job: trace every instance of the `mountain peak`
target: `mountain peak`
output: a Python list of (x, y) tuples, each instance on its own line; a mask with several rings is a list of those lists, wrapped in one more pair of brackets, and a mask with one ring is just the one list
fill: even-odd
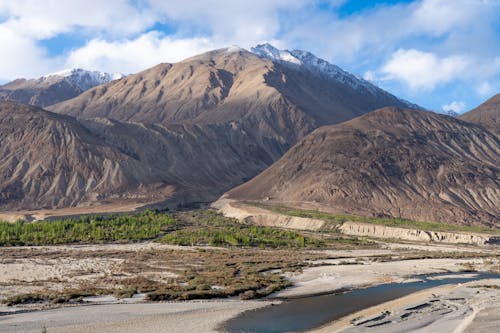
[(75, 68), (71, 69), (67, 69), (57, 72), (46, 75), (40, 78), (41, 81), (54, 78), (65, 78), (75, 85), (79, 87), (83, 91), (87, 90), (95, 86), (109, 82), (118, 79), (122, 78), (126, 75), (119, 73), (108, 73), (100, 71), (91, 71), (80, 68)]
[(292, 55), (290, 51), (286, 50), (280, 50), (268, 43), (264, 43), (251, 48), (251, 52), (262, 58), (267, 58), (274, 61), (283, 62), (290, 64), (299, 65), (303, 64), (299, 59)]
[[(293, 66), (298, 66), (318, 75), (325, 76), (338, 82), (347, 85), (356, 90), (365, 92), (374, 96), (382, 94), (387, 95), (388, 93), (382, 89), (358, 76), (354, 75), (327, 61), (316, 56), (312, 53), (307, 51), (296, 49), (291, 51), (287, 50), (281, 50), (268, 43), (263, 43), (251, 48), (251, 52), (262, 58), (266, 58), (284, 65)], [(408, 107), (413, 108), (422, 108), (405, 100), (399, 100)]]

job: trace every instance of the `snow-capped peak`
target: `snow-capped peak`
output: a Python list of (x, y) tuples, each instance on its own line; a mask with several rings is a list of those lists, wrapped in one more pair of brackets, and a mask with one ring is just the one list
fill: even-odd
[(124, 77), (124, 75), (119, 73), (109, 73), (98, 71), (90, 71), (79, 68), (73, 69), (68, 69), (50, 74), (42, 77), (41, 80), (50, 79), (61, 77), (66, 79), (84, 91), (101, 84), (107, 83), (114, 80), (119, 79)]
[(302, 65), (302, 63), (299, 59), (295, 57), (287, 50), (280, 50), (268, 43), (260, 44), (255, 47), (251, 47), (251, 52), (259, 56), (260, 57), (267, 58), (272, 60), (281, 62), (285, 62), (297, 65)]
[[(307, 51), (299, 50), (296, 49), (291, 51), (287, 50), (280, 50), (268, 43), (264, 43), (251, 48), (251, 52), (262, 58), (266, 58), (285, 65), (299, 66), (319, 75), (325, 76), (336, 81), (347, 85), (357, 90), (363, 90), (373, 95), (383, 94), (390, 95), (389, 93), (382, 89), (358, 76), (353, 75)], [(399, 99), (401, 102), (412, 108), (419, 107), (407, 101)]]
[(231, 53), (238, 52), (244, 50), (244, 49), (236, 45), (233, 45), (231, 46), (227, 48), (226, 47), (226, 51), (227, 53)]
[(453, 110), (444, 110), (441, 112), (439, 112), (445, 115), (447, 115), (453, 117), (457, 117), (461, 114)]

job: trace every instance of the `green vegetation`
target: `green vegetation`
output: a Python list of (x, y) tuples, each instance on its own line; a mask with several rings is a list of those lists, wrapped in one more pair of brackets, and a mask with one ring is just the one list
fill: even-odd
[(291, 248), (320, 247), (324, 246), (324, 242), (315, 238), (305, 236), (297, 232), (273, 228), (241, 224), (236, 219), (228, 218), (211, 210), (197, 210), (170, 214), (148, 210), (134, 215), (127, 214), (106, 216), (88, 216), (51, 221), (23, 222), (19, 221), (14, 223), (0, 222), (0, 246), (49, 245), (80, 243), (100, 243), (122, 241), (137, 241), (153, 239), (163, 243), (183, 245), (239, 246), (252, 247)]
[(196, 221), (196, 222), (181, 230), (172, 231), (159, 240), (164, 243), (179, 245), (199, 245), (261, 247), (283, 248), (320, 247), (324, 246), (324, 242), (314, 238), (304, 236), (297, 232), (268, 227), (243, 224), (232, 218), (228, 218), (211, 210), (206, 210), (202, 211), (192, 211), (188, 217), (180, 215), (176, 217), (185, 219), (184, 223), (189, 223), (189, 221)]
[(39, 245), (47, 245), (66, 244), (79, 242), (88, 243), (95, 243), (117, 241), (137, 241), (155, 238), (159, 236), (161, 232), (169, 231), (176, 226), (178, 222), (171, 215), (158, 213), (151, 211), (146, 211), (135, 215), (89, 216), (81, 217), (78, 219), (69, 219), (50, 221), (24, 222), (20, 221), (14, 223), (4, 222), (0, 222), (0, 246)]
[(284, 206), (274, 206), (265, 204), (258, 202), (246, 202), (246, 204), (269, 210), (285, 215), (325, 220), (332, 226), (349, 221), (355, 222), (370, 223), (384, 226), (417, 229), (432, 231), (468, 232), (495, 234), (500, 234), (500, 229), (475, 226), (469, 226), (455, 225), (443, 223), (421, 221), (399, 218), (361, 217), (363, 216), (343, 215), (337, 215), (315, 210), (307, 210), (292, 208)]

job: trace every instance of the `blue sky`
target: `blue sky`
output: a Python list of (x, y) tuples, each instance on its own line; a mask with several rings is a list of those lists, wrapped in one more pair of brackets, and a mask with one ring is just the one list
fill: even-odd
[(355, 74), (360, 75), (399, 96), (433, 110), (453, 110), (462, 112), (472, 108), (500, 91), (500, 0), (420, 0), (416, 1), (322, 0), (254, 0), (250, 1), (224, 0), (17, 0), (0, 0), (0, 83), (20, 77), (30, 78), (72, 67), (126, 73), (134, 73), (162, 62), (174, 62), (211, 49), (234, 45), (248, 48), (262, 42), (269, 42), (280, 48), (305, 49)]

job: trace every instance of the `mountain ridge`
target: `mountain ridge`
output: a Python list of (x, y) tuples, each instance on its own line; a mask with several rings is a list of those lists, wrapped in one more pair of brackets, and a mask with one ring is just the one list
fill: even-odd
[(223, 197), (238, 200), (269, 200), (273, 202), (310, 202), (345, 213), (373, 216), (385, 216), (463, 224), (482, 224), (499, 227), (500, 184), (498, 163), (500, 159), (500, 142), (498, 136), (485, 130), (481, 127), (455, 118), (430, 112), (392, 108), (384, 108), (346, 122), (317, 129), (300, 141), (273, 165), (248, 182), (226, 193)]
[(94, 87), (111, 81), (123, 77), (123, 74), (113, 74), (97, 71), (90, 71), (78, 68), (52, 73), (38, 78), (30, 79), (17, 79), (0, 86), (0, 100), (9, 100), (41, 107), (46, 107), (75, 97), (79, 95), (83, 92)]

